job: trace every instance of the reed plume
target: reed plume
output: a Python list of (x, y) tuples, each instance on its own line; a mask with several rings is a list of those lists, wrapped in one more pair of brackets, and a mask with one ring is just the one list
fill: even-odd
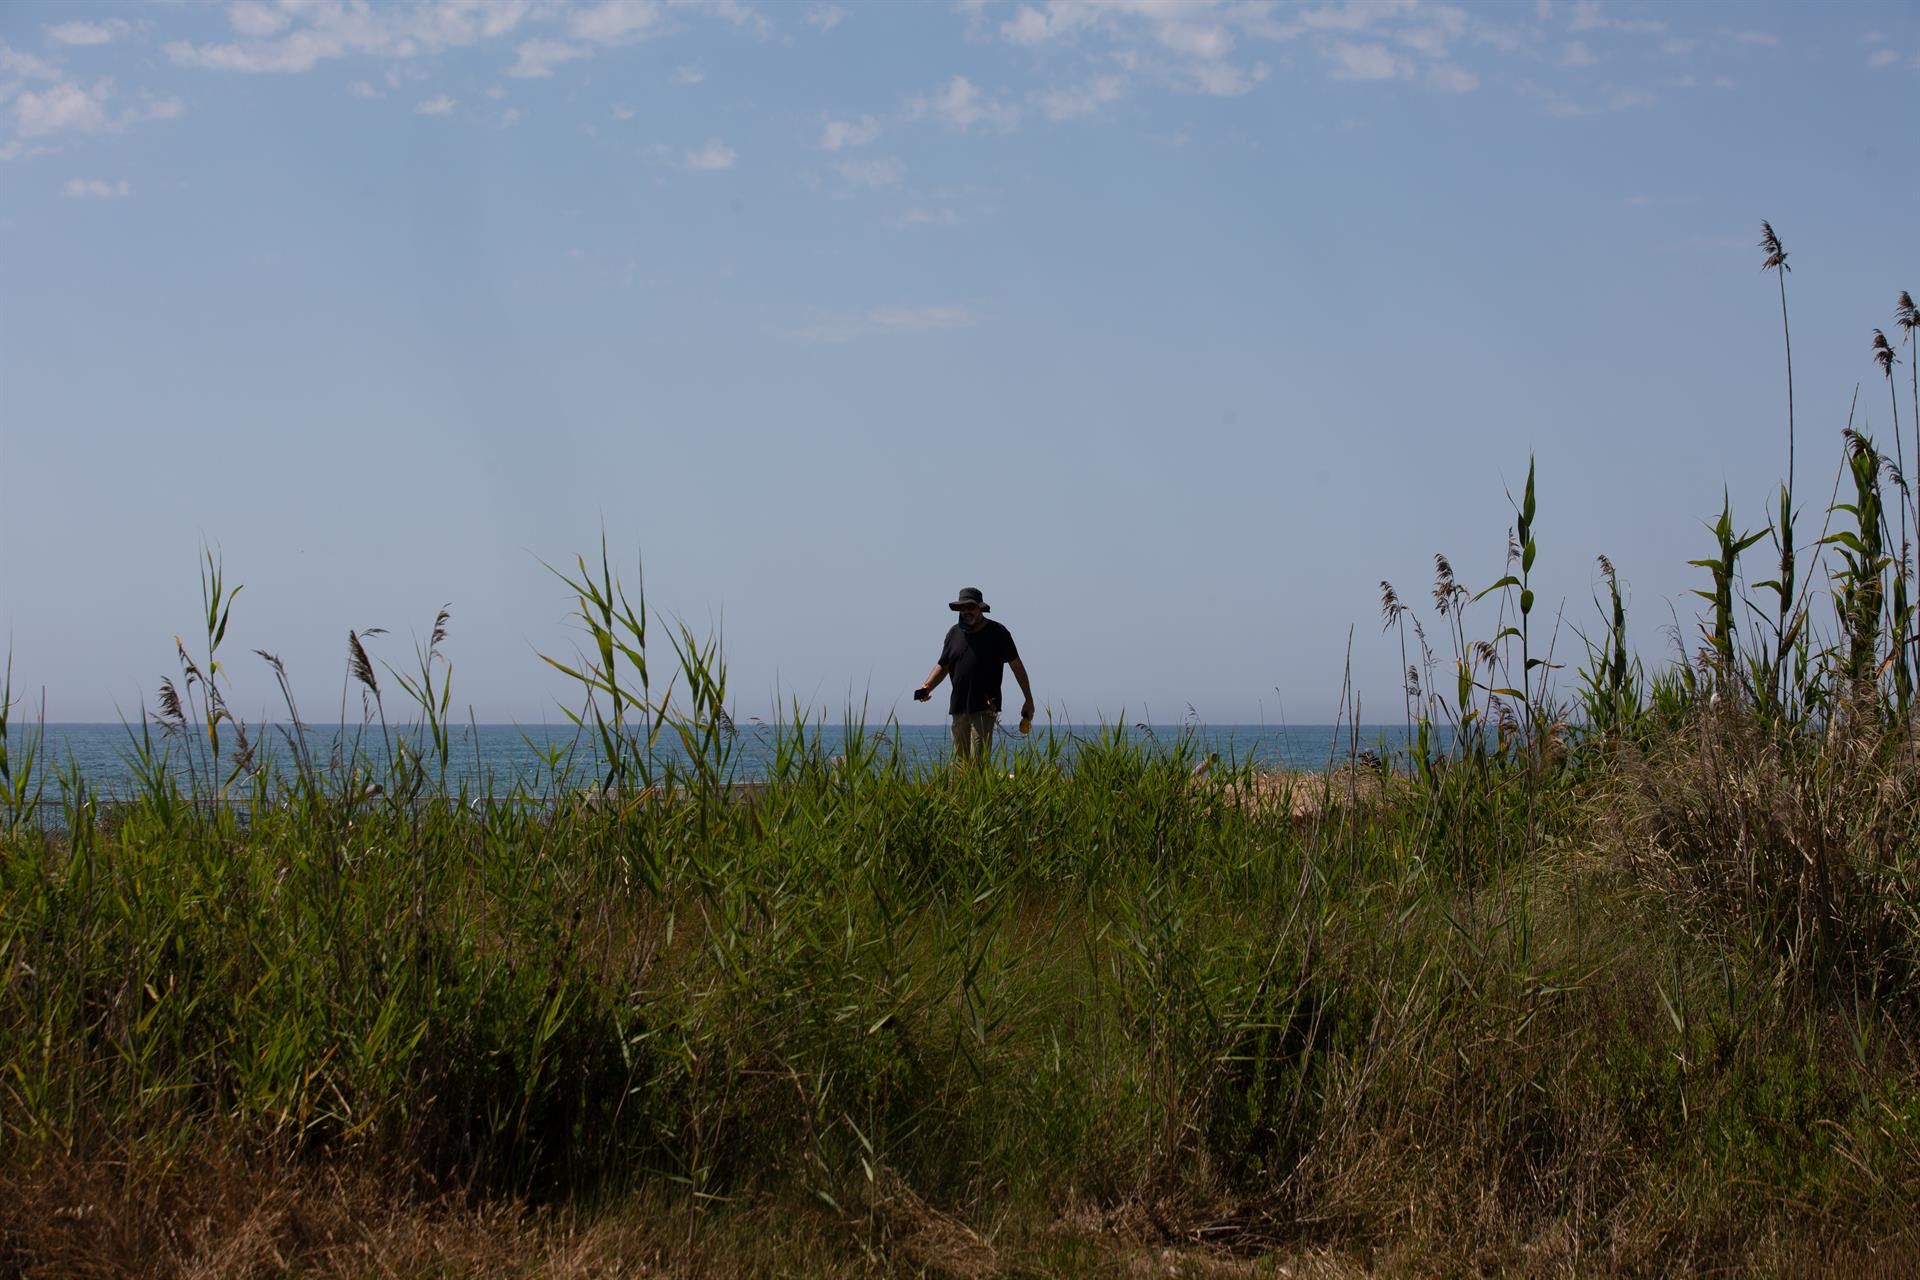
[(1404, 620), (1409, 608), (1401, 602), (1392, 584), (1385, 579), (1379, 582), (1381, 592), (1383, 632), (1397, 627), (1400, 646), (1401, 664), (1408, 674), (1408, 679), (1403, 685), (1403, 697), (1409, 741), (1412, 735), (1413, 707), (1419, 685), (1416, 671), (1408, 664)]
[(1448, 612), (1457, 590), (1453, 568), (1447, 559), (1443, 554), (1435, 553), (1436, 576), (1433, 594), (1438, 612), (1444, 616)]
[(156, 717), (165, 728), (171, 730), (185, 728), (186, 717), (178, 691), (171, 678), (163, 678), (158, 691), (159, 712)]
[(1381, 591), (1383, 630), (1393, 625), (1406, 610), (1406, 606), (1401, 603), (1391, 583), (1382, 579), (1379, 584)]
[(379, 691), (377, 679), (371, 662), (357, 634), (350, 629), (348, 636), (349, 671), (353, 677), (361, 683), (378, 699)]
[[(351, 676), (362, 684), (363, 722), (374, 714), (378, 716), (383, 741), (390, 761), (392, 757), (392, 744), (384, 714), (384, 702), (371, 661), (358, 634), (351, 630), (348, 635), (349, 669)], [(384, 634), (383, 628), (369, 628), (365, 634), (370, 635)], [(369, 693), (371, 697), (372, 707), (367, 706)]]

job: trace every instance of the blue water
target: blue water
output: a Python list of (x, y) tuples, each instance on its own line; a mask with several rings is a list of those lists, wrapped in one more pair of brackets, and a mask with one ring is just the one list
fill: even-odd
[[(1127, 726), (1053, 726), (1054, 738), (1069, 759), (1085, 742), (1116, 733), (1153, 751), (1186, 750), (1264, 769), (1317, 769), (1348, 759), (1354, 748), (1387, 756), (1404, 748), (1403, 726), (1334, 727), (1329, 725)], [(483, 725), (455, 727), (451, 738), (447, 772), (448, 788), (500, 793), (521, 785), (543, 793), (558, 785), (591, 786), (600, 771), (594, 740), (570, 726)], [(132, 735), (120, 724), (56, 724), (43, 727), (35, 770), (48, 780), (48, 796), (57, 795), (57, 778), (78, 776), (97, 795), (111, 800), (131, 795), (136, 781)], [(305, 745), (315, 766), (324, 771), (357, 753), (380, 771), (389, 753), (378, 726), (308, 726)], [(951, 756), (951, 742), (946, 725), (869, 726), (863, 731), (884, 752), (897, 749), (913, 767), (935, 767)], [(776, 729), (747, 723), (735, 735), (731, 767), (735, 780), (748, 781), (766, 777), (774, 756)], [(206, 744), (196, 733), (166, 737), (155, 729), (152, 743), (168, 750), (170, 767), (183, 774), (191, 757), (197, 768)], [(248, 732), (282, 774), (291, 772), (291, 742), (280, 726), (251, 726)], [(848, 729), (838, 724), (809, 726), (807, 740), (826, 756), (846, 754)], [(1044, 750), (1048, 729), (1040, 724), (1024, 740), (1011, 725), (1003, 725), (994, 742), (998, 751)], [(26, 731), (15, 721), (8, 740), (15, 770), (19, 770)], [(395, 729), (392, 738), (421, 746), (423, 734)], [(223, 726), (223, 750), (232, 751), (231, 731)], [(663, 756), (676, 757), (678, 752), (662, 739)]]

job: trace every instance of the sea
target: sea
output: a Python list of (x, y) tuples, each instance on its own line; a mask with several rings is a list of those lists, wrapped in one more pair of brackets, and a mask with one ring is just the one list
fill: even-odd
[[(1390, 760), (1405, 753), (1407, 734), (1404, 725), (1255, 725), (1149, 724), (1037, 725), (1024, 737), (1008, 722), (995, 737), (996, 753), (1051, 752), (1068, 763), (1090, 743), (1120, 739), (1151, 752), (1180, 753), (1197, 763), (1213, 755), (1224, 765), (1247, 765), (1263, 770), (1319, 770), (1354, 758)], [(129, 798), (138, 786), (143, 757), (160, 758), (177, 774), (204, 767), (204, 732), (191, 728), (172, 733), (115, 723), (24, 726), (16, 719), (6, 742), (16, 778), (34, 739), (32, 771), (45, 781), (51, 799), (63, 781), (81, 781), (93, 795), (106, 800)], [(498, 795), (521, 787), (543, 794), (558, 787), (591, 786), (603, 771), (596, 738), (566, 723), (558, 725), (467, 724), (450, 727), (445, 777), (448, 791)], [(806, 726), (807, 750), (823, 757), (846, 756), (866, 747), (886, 758), (897, 751), (909, 769), (935, 769), (951, 759), (952, 740), (945, 724), (860, 726), (825, 722)], [(300, 741), (315, 769), (332, 770), (356, 756), (379, 768), (402, 741), (410, 753), (429, 759), (428, 775), (438, 778), (440, 768), (431, 744), (417, 726), (307, 725)], [(764, 780), (774, 767), (781, 739), (793, 743), (792, 730), (752, 721), (734, 728), (727, 767), (732, 781)], [(290, 773), (296, 738), (287, 725), (250, 725), (247, 730), (257, 752), (283, 774)], [(685, 767), (688, 759), (668, 732), (655, 748), (661, 760)], [(230, 726), (221, 726), (229, 769), (234, 741)]]

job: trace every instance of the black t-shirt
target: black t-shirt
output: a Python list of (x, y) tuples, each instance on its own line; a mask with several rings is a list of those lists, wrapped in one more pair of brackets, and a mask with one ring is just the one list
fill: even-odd
[(950, 715), (1000, 709), (1002, 678), (1005, 664), (1020, 658), (1013, 638), (1006, 627), (990, 619), (983, 619), (981, 627), (971, 632), (957, 622), (947, 633), (938, 663), (947, 670), (952, 689), (950, 697)]

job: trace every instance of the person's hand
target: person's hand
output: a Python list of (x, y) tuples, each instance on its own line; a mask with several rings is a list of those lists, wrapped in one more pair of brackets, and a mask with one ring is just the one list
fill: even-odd
[(1035, 706), (1032, 699), (1028, 698), (1023, 702), (1021, 710), (1020, 717), (1023, 722), (1029, 722), (1034, 718)]
[(923, 685), (914, 689), (913, 696), (914, 701), (919, 702), (925, 702), (930, 700), (931, 694), (931, 690), (927, 685)]

